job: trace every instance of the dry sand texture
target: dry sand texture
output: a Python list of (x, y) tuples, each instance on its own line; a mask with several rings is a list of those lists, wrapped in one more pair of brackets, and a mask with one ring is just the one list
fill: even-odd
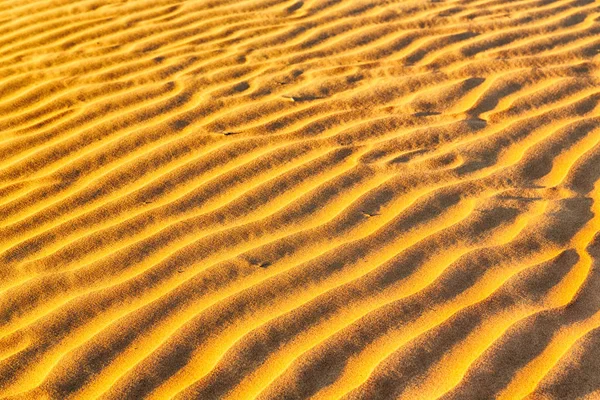
[(600, 398), (600, 75), (600, 4), (591, 0), (458, 0), (450, 1), (358, 0), (1, 0), (0, 17), (0, 396), (13, 399), (387, 399), (549, 399)]

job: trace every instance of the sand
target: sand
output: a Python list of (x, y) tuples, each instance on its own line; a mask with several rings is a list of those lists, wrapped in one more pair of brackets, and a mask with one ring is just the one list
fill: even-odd
[(592, 0), (136, 0), (2, 0), (0, 8), (0, 397), (14, 399), (421, 399), (600, 399), (600, 3)]

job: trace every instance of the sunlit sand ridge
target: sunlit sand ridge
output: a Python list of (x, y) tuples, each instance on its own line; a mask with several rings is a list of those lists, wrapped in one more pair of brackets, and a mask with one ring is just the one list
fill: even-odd
[(0, 397), (16, 399), (255, 399), (547, 399), (600, 398), (600, 3), (592, 0), (422, 0), (188, 0), (2, 0), (0, 4)]

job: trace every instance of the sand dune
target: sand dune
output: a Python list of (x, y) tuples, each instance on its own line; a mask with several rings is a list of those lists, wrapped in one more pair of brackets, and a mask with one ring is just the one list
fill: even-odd
[(136, 0), (2, 0), (0, 8), (0, 397), (14, 399), (453, 399), (549, 399), (600, 398), (600, 112), (600, 3), (590, 0)]

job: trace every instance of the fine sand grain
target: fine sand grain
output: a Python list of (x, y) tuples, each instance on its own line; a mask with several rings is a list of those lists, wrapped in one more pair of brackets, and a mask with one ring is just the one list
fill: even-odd
[(341, 399), (600, 399), (600, 1), (582, 0), (0, 0), (0, 397), (14, 399)]

